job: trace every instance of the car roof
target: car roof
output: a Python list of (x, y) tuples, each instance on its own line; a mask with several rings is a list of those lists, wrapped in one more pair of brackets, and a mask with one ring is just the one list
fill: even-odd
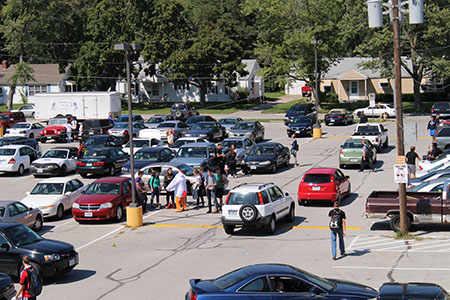
[[(15, 223), (8, 223), (0, 222), (0, 229), (2, 229), (14, 227), (18, 225), (22, 225), (23, 224)], [(25, 226), (24, 224), (23, 226)]]
[(99, 150), (107, 150), (118, 149), (114, 147), (94, 147), (89, 149), (88, 150), (88, 151)]
[(333, 108), (335, 109), (331, 109), (329, 112), (335, 111), (339, 111), (339, 112), (343, 113), (347, 110), (346, 109), (338, 108)]
[(72, 180), (75, 178), (65, 177), (50, 177), (52, 178), (48, 178), (41, 181), (38, 183), (67, 183), (67, 182)]
[(230, 137), (225, 139), (221, 142), (228, 141), (242, 141), (250, 138), (244, 137)]
[(190, 147), (206, 147), (210, 146), (209, 147), (213, 146), (216, 147), (214, 143), (206, 142), (196, 142), (194, 143), (189, 143), (182, 146), (181, 147), (181, 148)]
[(306, 174), (330, 174), (332, 175), (338, 169), (336, 168), (312, 168), (305, 173)]
[(163, 150), (164, 149), (169, 149), (166, 147), (144, 147), (146, 148), (142, 148), (137, 151), (138, 152), (159, 152)]
[(420, 296), (424, 296), (433, 297), (437, 296), (441, 293), (442, 289), (439, 285), (432, 283), (426, 283), (418, 282), (416, 283), (413, 282), (404, 284), (400, 283), (384, 283), (380, 288), (380, 295), (384, 296), (393, 295), (405, 295), (414, 296), (412, 295)]
[(222, 120), (233, 119), (233, 120), (242, 119), (241, 117), (225, 117), (218, 120)]
[(276, 142), (267, 142), (263, 143), (259, 143), (254, 146), (274, 146), (281, 145), (280, 143)]
[(270, 183), (244, 183), (235, 187), (230, 191), (233, 192), (258, 192), (262, 190), (267, 187), (273, 186), (276, 184)]
[(290, 274), (294, 275), (299, 273), (298, 272), (298, 271), (291, 266), (283, 264), (254, 264), (256, 265), (251, 265), (244, 267), (245, 271), (249, 274), (254, 276), (267, 274), (268, 273)]
[(106, 138), (112, 136), (107, 134), (103, 134), (101, 135), (96, 135), (88, 137), (88, 139), (95, 138)]
[(169, 123), (174, 123), (176, 124), (180, 123), (184, 123), (182, 121), (174, 120), (168, 120), (163, 122), (160, 124)]
[(241, 120), (243, 121), (239, 121), (238, 124), (243, 123), (255, 123), (258, 121), (246, 120)]
[(131, 179), (128, 177), (103, 177), (105, 178), (101, 178), (94, 181), (93, 183), (106, 183), (104, 182), (112, 183), (123, 182)]
[[(124, 116), (128, 117), (128, 114), (123, 114), (125, 115), (121, 115), (118, 117), (124, 117)], [(133, 114), (132, 117), (141, 116), (138, 114)]]
[(180, 141), (178, 140), (184, 141), (195, 140), (200, 139), (204, 139), (201, 137), (183, 137), (178, 139), (175, 141)]
[(9, 149), (7, 148), (12, 149), (18, 149), (24, 147), (28, 147), (33, 148), (27, 145), (17, 145), (13, 144), (11, 145), (4, 145), (0, 147), (0, 148)]
[(65, 146), (57, 146), (59, 147), (55, 147), (48, 150), (64, 150), (73, 151), (77, 151), (78, 149), (77, 147)]
[(218, 122), (215, 121), (204, 121), (195, 123), (196, 124), (214, 124)]
[(0, 201), (0, 206), (4, 206), (14, 203), (18, 202), (20, 201), (15, 201), (12, 200), (8, 201)]
[(189, 167), (191, 167), (185, 163), (181, 162), (158, 162), (154, 163), (150, 164), (152, 165), (148, 165), (142, 168), (146, 168), (148, 167), (152, 168), (156, 167), (161, 166), (178, 167), (177, 168), (181, 165), (185, 165)]

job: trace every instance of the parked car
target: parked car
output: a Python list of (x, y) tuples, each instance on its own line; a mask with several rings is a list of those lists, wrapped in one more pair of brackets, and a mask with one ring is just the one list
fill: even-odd
[(449, 179), (448, 177), (444, 178), (443, 178), (425, 181), (418, 185), (407, 189), (408, 191), (417, 192), (442, 192), (445, 181)]
[(41, 154), (42, 150), (40, 146), (38, 141), (34, 139), (30, 139), (25, 137), (2, 137), (4, 138), (0, 138), (0, 146), (11, 145), (27, 145), (34, 149), (38, 154)]
[(65, 117), (60, 117), (56, 118), (53, 118), (48, 121), (48, 126), (41, 131), (40, 134), (41, 135), (40, 139), (41, 143), (46, 143), (48, 139), (49, 140), (55, 140), (58, 142), (65, 142), (67, 139), (67, 127), (68, 119)]
[(75, 171), (78, 149), (75, 147), (56, 147), (45, 152), (43, 156), (32, 163), (30, 167), (30, 172), (33, 176), (50, 175), (57, 175), (64, 176), (70, 172)]
[(27, 205), (17, 201), (0, 201), (0, 223), (19, 223), (27, 226), (32, 229), (36, 231), (41, 231), (43, 224), (43, 217), (42, 213), (39, 208), (34, 208), (27, 206)]
[(193, 143), (204, 143), (208, 141), (204, 139), (197, 137), (183, 137), (178, 139), (177, 139), (171, 147), (170, 145), (170, 149), (171, 149), (176, 153), (179, 149), (182, 146), (186, 144)]
[(112, 219), (119, 221), (123, 218), (124, 211), (131, 202), (131, 188), (132, 186), (129, 178), (123, 177), (107, 177), (92, 182), (82, 196), (77, 199), (73, 204), (72, 209), (72, 215), (77, 222), (96, 220), (98, 221)]
[(218, 121), (222, 126), (226, 128), (227, 132), (231, 131), (229, 130), (231, 129), (237, 125), (237, 123), (243, 121), (243, 119), (239, 117), (227, 117), (223, 118)]
[(79, 129), (80, 135), (82, 140), (86, 140), (88, 138), (92, 136), (107, 134), (108, 130), (114, 126), (114, 124), (111, 120), (107, 119), (87, 119), (82, 122)]
[(124, 140), (123, 137), (119, 137), (110, 135), (96, 135), (98, 136), (93, 136), (88, 138), (84, 143), (87, 149), (93, 148), (104, 147), (120, 147), (124, 144)]
[(78, 254), (71, 244), (55, 240), (47, 239), (40, 236), (32, 230), (22, 224), (12, 223), (0, 223), (0, 246), (4, 254), (9, 258), (0, 265), (0, 271), (18, 278), (23, 268), (22, 263), (22, 257), (27, 254), (31, 259), (31, 265), (42, 278), (46, 278), (69, 272), (77, 265), (79, 261)]
[(305, 115), (311, 116), (316, 114), (315, 107), (312, 103), (299, 103), (292, 105), (287, 112), (284, 118), (284, 123), (287, 127), (296, 117), (301, 116), (307, 116)]
[(171, 110), (170, 112), (172, 116), (174, 116), (176, 120), (187, 120), (190, 116), (199, 115), (199, 113), (194, 106), (190, 103), (176, 103), (172, 105)]
[(246, 174), (250, 172), (257, 171), (269, 171), (274, 174), (278, 168), (283, 166), (287, 167), (289, 166), (290, 156), (289, 149), (281, 144), (273, 142), (265, 143), (258, 144), (252, 147), (244, 157), (241, 163), (241, 167), (242, 171)]
[(450, 163), (450, 154), (445, 154), (447, 155), (439, 155), (439, 156), (436, 160), (432, 161), (428, 160), (422, 160), (418, 162), (418, 166), (417, 171), (418, 169), (418, 174), (422, 174), (431, 170), (435, 170), (439, 169), (439, 166), (449, 163)]
[(89, 149), (83, 157), (78, 159), (76, 163), (76, 172), (83, 177), (87, 177), (87, 174), (105, 175), (108, 174), (112, 176), (119, 172), (123, 166), (128, 160), (128, 155), (121, 150), (116, 148), (108, 147), (102, 148), (93, 148)]
[(416, 176), (418, 177), (422, 177), (428, 174), (436, 171), (440, 171), (448, 169), (450, 169), (450, 161), (446, 161), (438, 164), (434, 164), (433, 163), (432, 168), (427, 168), (426, 170), (422, 169), (421, 171), (420, 166), (416, 170)]
[(25, 104), (27, 105), (23, 105), (17, 109), (13, 110), (10, 111), (13, 112), (22, 112), (25, 116), (26, 117), (30, 117), (34, 118), (35, 112), (35, 108), (34, 104)]
[(16, 294), (16, 289), (15, 291), (14, 283), (9, 275), (5, 273), (0, 273), (0, 299), (6, 300), (10, 300), (14, 298)]
[(409, 179), (408, 182), (408, 188), (413, 188), (427, 181), (435, 180), (439, 179), (450, 178), (450, 169), (442, 169), (444, 170), (440, 170), (428, 172), (424, 175), (419, 177)]
[(0, 147), (0, 172), (17, 172), (21, 177), (24, 173), (24, 172), (30, 168), (32, 162), (39, 158), (39, 154), (32, 148), (26, 145), (8, 145)]
[(74, 201), (81, 195), (82, 191), (86, 190), (88, 186), (79, 180), (71, 178), (49, 178), (38, 183), (31, 191), (26, 193), (26, 197), (20, 201), (29, 207), (41, 210), (44, 217), (46, 218), (51, 217), (55, 217), (58, 219), (62, 219), (64, 215), (64, 212), (70, 210)]
[[(135, 171), (147, 165), (159, 162), (167, 162), (171, 161), (174, 157), (175, 153), (169, 149), (164, 147), (155, 147), (151, 148), (143, 148), (138, 151), (134, 154), (134, 165)], [(129, 161), (124, 164), (122, 168), (122, 172), (127, 173), (125, 172), (130, 172), (131, 168), (131, 162)]]
[(226, 137), (227, 133), (225, 128), (221, 126), (218, 122), (214, 121), (215, 122), (198, 122), (193, 124), (190, 130), (188, 130), (185, 134), (186, 137), (200, 137), (206, 139), (211, 142), (220, 141)]
[(298, 201), (299, 205), (305, 205), (307, 201), (318, 201), (322, 200), (334, 202), (336, 201), (340, 201), (345, 197), (351, 195), (351, 185), (349, 180), (349, 176), (344, 175), (341, 170), (334, 168), (312, 168), (303, 175), (298, 188)]
[(145, 126), (148, 128), (156, 128), (160, 123), (168, 121), (172, 121), (176, 119), (171, 115), (155, 115), (151, 117), (145, 122)]
[(445, 118), (450, 117), (450, 102), (446, 101), (442, 101), (438, 102), (435, 102), (432, 107), (431, 110), (431, 115), (434, 116), (439, 115), (440, 118)]
[(352, 124), (354, 120), (353, 114), (347, 110), (345, 109), (331, 109), (326, 115), (325, 113), (324, 119), (325, 125), (336, 124), (343, 124), (345, 125)]
[[(128, 114), (126, 115), (120, 115), (117, 119), (115, 123), (115, 125), (122, 123), (127, 123), (129, 122), (129, 118)], [(141, 115), (134, 115), (133, 113), (132, 118), (132, 122), (135, 123), (144, 123), (145, 120), (144, 119)]]
[[(146, 148), (153, 147), (159, 145), (161, 141), (157, 139), (147, 138), (134, 138), (133, 141), (133, 152), (135, 153), (141, 149)], [(130, 141), (129, 141), (122, 147), (122, 151), (130, 155)]]
[(237, 123), (235, 127), (231, 128), (229, 131), (229, 137), (245, 137), (249, 138), (253, 141), (255, 142), (264, 140), (264, 136), (265, 130), (264, 126), (258, 121), (242, 121), (238, 123)]
[(425, 300), (437, 300), (450, 299), (450, 293), (444, 288), (436, 284), (432, 283), (415, 282), (405, 283), (390, 282), (382, 284), (379, 290), (378, 300), (410, 299), (412, 300), (416, 299)]
[(396, 116), (396, 112), (394, 107), (390, 104), (386, 104), (380, 103), (373, 106), (369, 106), (365, 108), (357, 109), (354, 111), (354, 115), (358, 116), (358, 119), (360, 116), (363, 111), (365, 115), (369, 117), (377, 117), (384, 116), (387, 118)]
[(44, 127), (41, 123), (35, 122), (20, 122), (15, 124), (10, 128), (8, 130), (7, 128), (4, 136), (7, 137), (12, 137), (16, 136), (20, 137), (24, 137), (32, 139), (34, 138), (39, 139), (40, 137), (40, 133), (43, 129)]
[(437, 144), (437, 148), (441, 149), (442, 150), (446, 150), (450, 149), (450, 126), (444, 126), (442, 127), (438, 127), (437, 131), (435, 132), (434, 139), (436, 140)]
[[(343, 169), (349, 166), (360, 166), (363, 154), (363, 144), (361, 139), (347, 139), (344, 144), (340, 146), (339, 159), (339, 168)], [(373, 154), (371, 158), (372, 162), (377, 162), (377, 149), (373, 146), (371, 142), (367, 140), (367, 147), (371, 150)]]
[[(107, 131), (108, 134), (111, 135), (123, 138), (124, 142), (129, 140), (129, 132), (130, 128), (128, 123), (119, 123), (114, 126)], [(133, 137), (134, 138), (138, 136), (140, 131), (148, 128), (142, 123), (133, 123), (133, 127), (132, 131)]]
[(17, 123), (22, 122), (26, 122), (26, 120), (25, 116), (23, 112), (3, 112), (1, 113), (0, 114), (0, 125), (4, 128), (2, 129), (6, 129), (10, 128)]
[(363, 124), (358, 124), (356, 127), (352, 136), (353, 139), (365, 139), (371, 142), (377, 149), (380, 154), (381, 152), (381, 148), (388, 148), (388, 129), (383, 126), (383, 124), (375, 123), (365, 123)]
[(287, 129), (287, 133), (288, 137), (290, 137), (300, 135), (307, 135), (312, 136), (313, 134), (313, 126), (316, 122), (315, 117), (311, 116), (296, 116), (288, 126)]
[(273, 234), (276, 230), (276, 222), (285, 217), (289, 222), (293, 222), (295, 217), (295, 203), (292, 197), (287, 193), (283, 193), (279, 187), (272, 183), (266, 184), (248, 184), (244, 183), (236, 187), (230, 191), (222, 208), (222, 222), (224, 229), (227, 234), (233, 234), (236, 226), (248, 226), (265, 227), (269, 234)]
[(190, 287), (185, 297), (186, 300), (214, 300), (219, 299), (223, 300), (232, 299), (246, 300), (261, 299), (267, 300), (296, 299), (340, 299), (365, 300), (376, 299), (378, 292), (373, 288), (357, 283), (341, 279), (322, 278), (293, 266), (281, 264), (258, 264), (248, 266), (235, 270), (215, 279), (208, 280), (192, 279), (189, 281)]
[(190, 144), (183, 145), (178, 151), (175, 158), (170, 162), (177, 163), (184, 163), (193, 167), (194, 168), (198, 168), (202, 167), (205, 172), (209, 168), (214, 170), (218, 167), (218, 163), (215, 157), (217, 150), (217, 146), (213, 143), (188, 143)]
[[(186, 132), (190, 129), (184, 122), (178, 121), (168, 121), (160, 124), (156, 129), (159, 130), (160, 134), (160, 140), (167, 140), (167, 130), (174, 130), (174, 134), (175, 140), (179, 138), (184, 136)], [(145, 137), (145, 134), (142, 134), (138, 137)], [(144, 131), (144, 132), (149, 131), (151, 130), (149, 129), (145, 130)]]
[(251, 139), (243, 137), (233, 137), (231, 138), (227, 138), (221, 142), (221, 144), (223, 148), (223, 153), (227, 154), (232, 144), (233, 145), (234, 145), (236, 153), (236, 159), (238, 167), (241, 163), (241, 161), (250, 148), (255, 144)]
[(195, 116), (190, 116), (186, 121), (185, 123), (190, 127), (192, 127), (193, 124), (200, 122), (216, 122), (216, 121), (213, 117), (206, 115), (193, 115)]

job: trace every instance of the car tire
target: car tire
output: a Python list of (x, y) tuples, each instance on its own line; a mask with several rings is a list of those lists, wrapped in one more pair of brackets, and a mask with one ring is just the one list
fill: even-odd
[(225, 233), (231, 235), (233, 234), (235, 229), (235, 225), (225, 225), (223, 226), (224, 228)]
[(60, 172), (60, 176), (66, 176), (67, 174), (67, 168), (64, 164), (63, 166), (62, 164)]
[(174, 114), (176, 118), (181, 118), (182, 114), (182, 112), (180, 111), (175, 111), (175, 114)]
[(60, 204), (57, 209), (56, 217), (59, 221), (60, 220), (64, 217), (64, 209), (62, 205)]
[(345, 169), (345, 165), (343, 164), (339, 164), (339, 168), (341, 169)]
[(46, 143), (47, 139), (45, 138), (41, 138), (40, 141), (42, 143)]
[(244, 168), (243, 167), (242, 172), (245, 174), (249, 174), (249, 170)]
[(17, 172), (19, 176), (22, 176), (23, 175), (25, 171), (24, 166), (23, 164), (20, 164), (18, 168), (18, 171)]
[(385, 142), (383, 143), (383, 147), (386, 148), (388, 147), (388, 137), (387, 137)]
[(34, 138), (34, 134), (32, 132), (29, 136), (30, 139), (33, 139)]
[(275, 163), (270, 170), (271, 173), (276, 173), (277, 167)]
[(288, 214), (286, 217), (286, 220), (289, 222), (293, 222), (295, 219), (295, 205), (293, 204), (292, 203)]
[(269, 224), (268, 224), (266, 229), (268, 234), (274, 234), (276, 231), (276, 220), (274, 216), (272, 216), (270, 220)]
[(351, 185), (349, 182), (349, 186), (346, 196), (349, 197), (350, 197), (351, 193)]
[(120, 222), (123, 217), (123, 209), (122, 205), (119, 204), (117, 207), (115, 216), (114, 220), (117, 222)]
[(239, 215), (243, 222), (246, 223), (251, 223), (256, 219), (258, 215), (258, 211), (254, 204), (246, 204), (242, 206), (239, 211)]
[(109, 175), (114, 176), (115, 174), (115, 170), (114, 166), (112, 166), (109, 171)]
[(43, 220), (41, 215), (38, 215), (36, 218), (36, 219), (33, 226), (33, 230), (36, 232), (40, 231), (42, 229), (43, 225)]
[(329, 122), (325, 122), (325, 125), (328, 126), (329, 126)]
[[(392, 230), (396, 232), (401, 230), (400, 223), (400, 216), (399, 214), (395, 214), (390, 220), (390, 226)], [(409, 217), (407, 217), (407, 228), (408, 232), (411, 226), (411, 221)]]
[(300, 199), (299, 201), (299, 205), (302, 206), (306, 206), (306, 200)]

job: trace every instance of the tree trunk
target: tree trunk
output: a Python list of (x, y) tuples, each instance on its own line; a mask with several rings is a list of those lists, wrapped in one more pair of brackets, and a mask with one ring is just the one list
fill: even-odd
[(11, 85), (8, 95), (6, 105), (6, 109), (8, 112), (11, 111), (13, 102), (13, 97), (15, 93), (15, 87), (12, 87)]
[(418, 64), (413, 61), (413, 70), (412, 74), (413, 82), (414, 102), (414, 108), (417, 112), (421, 109), (422, 103), (422, 99), (420, 91), (420, 84), (422, 80), (423, 74), (422, 76), (423, 70), (423, 66)]
[(200, 103), (201, 107), (205, 107), (205, 100), (206, 96), (207, 88), (206, 80), (202, 79), (200, 81)]

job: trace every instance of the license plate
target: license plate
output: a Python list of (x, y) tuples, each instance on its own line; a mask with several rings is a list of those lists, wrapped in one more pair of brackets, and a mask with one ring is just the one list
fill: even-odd
[(296, 133), (300, 133), (300, 130), (297, 130)]
[(74, 266), (76, 263), (76, 259), (73, 259), (69, 260), (69, 267)]
[(320, 191), (320, 187), (316, 186), (313, 186), (312, 189), (314, 191)]
[(229, 216), (237, 216), (237, 210), (230, 210), (228, 213)]
[(37, 173), (43, 173), (43, 170), (41, 169), (37, 169)]
[(255, 170), (258, 168), (255, 166), (250, 166), (250, 169)]
[(351, 158), (350, 161), (353, 162), (357, 162), (358, 159), (354, 158)]
[(335, 120), (334, 119), (330, 119), (330, 122), (335, 122)]
[(91, 165), (92, 167), (92, 163), (86, 163), (86, 166), (90, 167)]
[(93, 213), (91, 212), (85, 212), (84, 215), (84, 217), (92, 217), (93, 215)]

